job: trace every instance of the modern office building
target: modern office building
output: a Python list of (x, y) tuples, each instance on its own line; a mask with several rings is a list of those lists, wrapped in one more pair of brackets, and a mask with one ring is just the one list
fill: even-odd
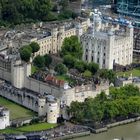
[(118, 11), (121, 15), (122, 14), (138, 18), (140, 18), (140, 0), (118, 0), (114, 1), (116, 2), (117, 13)]

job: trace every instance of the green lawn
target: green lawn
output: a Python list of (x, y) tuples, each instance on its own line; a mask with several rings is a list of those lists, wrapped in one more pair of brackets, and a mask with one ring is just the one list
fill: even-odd
[(16, 132), (16, 134), (28, 132), (37, 131), (41, 131), (56, 127), (58, 125), (56, 124), (42, 123), (37, 123), (39, 124), (27, 125), (29, 126), (24, 126), (17, 128), (8, 128), (4, 130), (0, 130), (0, 133), (13, 134), (15, 134)]
[(71, 79), (70, 80), (69, 76), (65, 75), (58, 75), (60, 76), (55, 76), (60, 80), (68, 81), (68, 83)]
[(23, 107), (19, 105), (4, 98), (0, 96), (0, 105), (1, 105), (9, 109), (10, 111), (10, 119), (12, 120), (16, 119), (29, 118), (34, 116), (37, 115), (37, 114), (30, 110)]
[(120, 76), (124, 76), (124, 73), (126, 77), (129, 77), (132, 72), (132, 76), (140, 76), (140, 68), (136, 68), (138, 69), (134, 69), (130, 71), (124, 72), (118, 72), (117, 75)]
[(69, 83), (74, 84), (75, 82), (76, 81), (72, 79), (67, 75), (57, 75), (59, 76), (55, 76), (60, 80), (63, 80), (68, 82)]
[(38, 71), (38, 68), (36, 66), (32, 65), (31, 68), (31, 74), (33, 74)]

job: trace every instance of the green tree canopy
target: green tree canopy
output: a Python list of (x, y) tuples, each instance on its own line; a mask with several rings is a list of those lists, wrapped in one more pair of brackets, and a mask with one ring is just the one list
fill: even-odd
[(64, 39), (62, 47), (61, 53), (63, 56), (68, 55), (70, 55), (78, 59), (81, 59), (82, 57), (83, 51), (81, 45), (81, 43), (79, 41), (77, 36), (70, 36), (72, 37), (68, 37)]
[(75, 68), (80, 72), (84, 72), (87, 66), (85, 62), (80, 60), (78, 61), (76, 61), (74, 65)]
[(61, 3), (62, 9), (60, 12), (60, 14), (56, 13), (57, 11), (54, 12), (53, 9), (54, 5), (59, 4), (55, 1), (49, 0), (0, 0), (0, 25), (11, 25), (23, 23), (30, 23), (40, 21), (50, 21), (60, 19), (64, 19), (73, 17), (73, 15), (71, 11), (67, 8), (68, 4), (68, 0), (62, 0)]
[(88, 67), (87, 65), (88, 70), (92, 72), (94, 74), (98, 71), (99, 67), (99, 65), (95, 63), (92, 62), (88, 63)]
[(66, 54), (63, 58), (63, 63), (69, 68), (73, 68), (74, 67), (74, 63), (77, 61), (74, 57), (69, 54), (67, 56)]
[(63, 64), (61, 63), (57, 65), (56, 66), (54, 70), (60, 75), (66, 74), (67, 72), (67, 67)]
[(30, 47), (32, 48), (32, 52), (34, 55), (34, 53), (39, 51), (40, 47), (38, 43), (34, 42), (32, 42), (31, 44), (30, 42)]
[(60, 6), (61, 5), (63, 10), (67, 9), (69, 4), (69, 0), (61, 0), (60, 2)]
[(98, 74), (101, 78), (108, 79), (110, 83), (114, 83), (114, 82), (116, 75), (114, 71), (113, 70), (101, 69), (98, 71)]
[(45, 60), (43, 56), (38, 55), (38, 56), (35, 57), (33, 61), (34, 65), (38, 67), (39, 68), (43, 68), (45, 65)]
[(46, 54), (44, 55), (45, 61), (45, 67), (46, 65), (49, 69), (49, 66), (52, 62), (52, 57), (50, 55)]
[(83, 76), (86, 78), (91, 78), (92, 77), (92, 73), (88, 70), (86, 70), (85, 72), (84, 70)]
[(26, 48), (24, 48), (20, 50), (20, 56), (23, 61), (28, 62), (30, 60), (31, 54), (30, 50)]
[(128, 118), (128, 116), (132, 115), (136, 116), (140, 116), (140, 92), (139, 88), (132, 85), (126, 85), (126, 86), (119, 88), (111, 87), (109, 95), (106, 95), (103, 91), (94, 98), (87, 98), (84, 103), (72, 102), (69, 109), (68, 110), (70, 114), (74, 117), (73, 119), (78, 122), (83, 122), (81, 121), (86, 120), (99, 123), (102, 121), (109, 122), (113, 120), (117, 120), (115, 119), (119, 117), (122, 118)]

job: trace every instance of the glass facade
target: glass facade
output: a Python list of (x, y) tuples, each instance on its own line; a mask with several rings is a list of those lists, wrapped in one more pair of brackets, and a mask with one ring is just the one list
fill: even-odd
[(140, 0), (116, 0), (117, 8), (117, 12), (121, 13), (122, 14), (133, 16), (140, 18)]

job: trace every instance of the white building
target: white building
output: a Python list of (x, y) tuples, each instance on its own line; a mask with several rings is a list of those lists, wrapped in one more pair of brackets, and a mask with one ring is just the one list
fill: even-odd
[[(34, 54), (37, 55), (42, 55), (50, 53), (54, 54), (58, 53), (61, 49), (62, 44), (64, 39), (67, 37), (69, 37), (75, 35), (80, 36), (81, 34), (82, 33), (86, 32), (90, 24), (90, 19), (80, 18), (80, 17), (76, 20), (70, 20), (66, 22), (50, 23), (52, 24), (48, 23), (33, 24), (33, 26), (30, 25), (26, 27), (17, 27), (15, 30), (3, 31), (0, 30), (0, 50), (3, 49), (9, 48), (10, 52), (11, 52), (14, 54), (16, 54), (19, 50), (22, 47), (31, 43), (32, 42), (36, 42), (39, 44), (40, 48), (40, 50)], [(76, 25), (80, 24), (80, 28)]]
[(133, 51), (133, 27), (130, 23), (127, 27), (123, 26), (123, 27), (118, 24), (116, 24), (105, 22), (102, 21), (101, 13), (97, 11), (94, 13), (93, 14), (93, 23), (91, 28), (87, 33), (82, 35), (81, 38), (81, 40), (84, 52), (83, 56), (83, 60), (87, 61), (88, 62), (93, 62), (98, 63), (100, 68), (113, 69), (113, 64), (117, 64), (125, 66), (126, 65), (128, 65), (132, 63)]
[(10, 125), (9, 118), (9, 110), (1, 106), (0, 107), (0, 130), (3, 129), (4, 129)]

